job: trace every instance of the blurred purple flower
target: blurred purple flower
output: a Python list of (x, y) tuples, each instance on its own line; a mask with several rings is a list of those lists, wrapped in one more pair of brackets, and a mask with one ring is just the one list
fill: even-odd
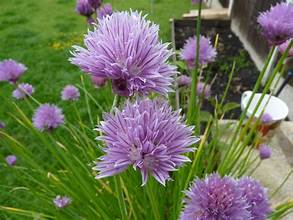
[(98, 13), (98, 18), (101, 19), (102, 19), (108, 15), (112, 15), (113, 14), (113, 10), (111, 4), (105, 4), (99, 9), (97, 15)]
[(252, 220), (266, 220), (268, 216), (268, 215), (271, 211), (269, 204), (269, 202), (267, 192), (265, 188), (257, 181), (250, 177), (243, 177), (239, 180), (238, 187), (242, 190), (242, 194), (247, 200), (248, 206), (249, 204), (248, 210), (251, 214)]
[(92, 7), (89, 3), (88, 0), (77, 0), (76, 5), (76, 12), (79, 14), (84, 16), (89, 17), (94, 13), (94, 11)]
[(183, 75), (182, 75), (177, 78), (177, 82), (178, 86), (189, 86), (191, 84), (192, 80), (189, 76)]
[(262, 34), (267, 38), (268, 42), (272, 45), (279, 45), (283, 43), (287, 40), (291, 38), (293, 38), (293, 5), (282, 2), (284, 3), (279, 3), (274, 6), (271, 7), (270, 10), (261, 13), (258, 17), (257, 21), (260, 25), (261, 26)]
[(6, 126), (4, 122), (0, 121), (0, 129), (4, 129)]
[(56, 198), (53, 199), (53, 201), (54, 205), (58, 208), (64, 208), (68, 206), (71, 202), (72, 201), (69, 197), (65, 196), (63, 196), (57, 195)]
[[(200, 2), (200, 0), (192, 0), (192, 4), (199, 4)], [(202, 3), (206, 1), (207, 0), (202, 0)]]
[(93, 169), (100, 172), (96, 178), (102, 178), (115, 175), (125, 170), (130, 166), (132, 166), (140, 171), (142, 175), (142, 185), (146, 184), (149, 175), (151, 175), (160, 183), (165, 185), (166, 180), (170, 180), (169, 172), (174, 171), (185, 163), (191, 161), (184, 154), (193, 150), (190, 146), (199, 140), (193, 136), (193, 128), (185, 125), (178, 111), (173, 112), (171, 107), (165, 101), (145, 99), (132, 104), (128, 102), (121, 112), (117, 108), (113, 114), (104, 114), (104, 120), (98, 128), (103, 134), (98, 140), (106, 142), (105, 155), (101, 157)]
[(92, 78), (92, 83), (93, 83), (95, 87), (99, 88), (104, 86), (107, 81), (107, 79), (102, 77), (97, 77), (99, 76), (92, 75), (91, 80)]
[(94, 19), (90, 16), (88, 17), (87, 18), (87, 22), (89, 25), (93, 25), (96, 24), (96, 20)]
[(242, 219), (250, 219), (250, 212), (247, 210), (248, 206), (245, 197), (242, 196), (242, 191), (238, 187), (237, 182), (233, 178), (226, 176), (222, 178), (217, 174), (212, 174), (208, 176), (203, 180), (197, 179), (196, 180), (186, 193), (186, 197), (184, 201), (185, 207), (181, 215), (180, 219), (183, 220), (199, 219), (202, 220), (216, 220), (225, 219), (229, 220)]
[(33, 123), (36, 128), (41, 131), (47, 130), (49, 131), (54, 129), (64, 123), (64, 116), (61, 109), (56, 106), (52, 104), (42, 104), (35, 112), (33, 118)]
[(94, 9), (96, 10), (101, 6), (102, 2), (102, 0), (88, 0), (89, 5)]
[(202, 83), (204, 82), (199, 81), (197, 85), (197, 94), (200, 96), (202, 96), (207, 99), (210, 97), (211, 93), (211, 86), (208, 84)]
[(113, 84), (113, 89), (117, 94), (125, 96), (131, 96), (135, 93), (146, 95), (151, 92), (156, 92), (165, 95), (171, 90), (171, 86), (173, 81), (172, 77), (176, 72), (176, 67), (166, 62), (172, 53), (168, 48), (168, 44), (162, 44), (159, 40), (158, 32), (159, 27), (147, 20), (140, 13), (134, 12), (115, 12), (112, 16), (108, 16), (101, 20), (93, 32), (89, 31), (84, 41), (86, 48), (74, 46), (73, 56), (69, 61), (78, 66), (84, 71), (99, 77), (112, 80)]
[(0, 62), (0, 81), (7, 81), (12, 83), (16, 83), (16, 82), (19, 78), (27, 69), (27, 67), (26, 66), (11, 59), (6, 59), (8, 60), (2, 60), (4, 61)]
[(11, 166), (12, 166), (16, 165), (17, 159), (18, 158), (14, 155), (10, 155), (5, 158), (5, 159), (8, 165)]
[[(289, 45), (290, 41), (293, 40), (293, 38), (289, 40), (288, 40), (282, 44), (278, 46), (278, 49), (281, 54), (283, 54), (286, 50)], [(289, 51), (288, 56), (291, 57), (293, 56), (293, 47), (291, 47), (291, 49)]]
[(265, 144), (261, 144), (259, 147), (259, 155), (261, 160), (267, 159), (271, 157), (272, 152), (271, 148), (267, 145)]
[(32, 95), (34, 93), (34, 89), (33, 86), (27, 83), (22, 83), (18, 85), (17, 89), (14, 90), (12, 95), (13, 95), (14, 98), (19, 99), (23, 99), (28, 96)]
[(265, 123), (269, 123), (273, 120), (271, 115), (269, 113), (265, 113), (262, 115), (261, 122), (267, 124)]
[(61, 93), (61, 99), (65, 101), (76, 101), (80, 98), (80, 94), (79, 89), (72, 85), (68, 85), (64, 87)]
[[(209, 38), (203, 37), (205, 36), (200, 36), (200, 40), (199, 57), (199, 64), (201, 65), (205, 65), (210, 62), (213, 62), (215, 59), (217, 54), (216, 50), (212, 45)], [(197, 44), (196, 41), (196, 36), (188, 38), (185, 43), (181, 52), (181, 58), (186, 61), (190, 69), (195, 67), (196, 52), (196, 48)]]

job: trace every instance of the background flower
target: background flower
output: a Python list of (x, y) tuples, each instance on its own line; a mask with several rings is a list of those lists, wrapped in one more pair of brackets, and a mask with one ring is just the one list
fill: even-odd
[[(279, 52), (283, 54), (289, 45), (290, 41), (293, 40), (293, 39), (289, 39), (291, 40), (288, 40), (282, 44), (278, 46), (278, 48)], [(289, 51), (288, 56), (291, 57), (293, 56), (293, 47), (291, 47), (291, 49)]]
[(33, 94), (34, 93), (34, 89), (33, 86), (27, 83), (23, 83), (18, 85), (17, 89), (14, 90), (12, 95), (13, 95), (14, 98), (18, 99), (22, 99)]
[(181, 220), (202, 219), (200, 220), (221, 219), (232, 219), (230, 220), (239, 219), (250, 219), (250, 212), (247, 210), (248, 206), (246, 200), (242, 195), (242, 191), (238, 187), (237, 182), (233, 178), (226, 176), (222, 178), (217, 174), (211, 174), (203, 180), (197, 179), (186, 193), (185, 203), (185, 207), (181, 215)]
[(88, 0), (77, 0), (76, 7), (76, 12), (81, 15), (88, 17), (90, 17), (94, 12), (93, 8), (92, 7), (89, 3)]
[(0, 63), (0, 81), (7, 81), (12, 83), (16, 83), (16, 82), (19, 78), (27, 69), (27, 67), (26, 66), (11, 59), (8, 59), (1, 62)]
[(204, 82), (199, 81), (197, 84), (197, 94), (200, 96), (202, 96), (207, 99), (210, 97), (211, 93), (211, 85), (203, 83)]
[(242, 191), (242, 195), (246, 198), (249, 206), (248, 209), (249, 210), (251, 214), (252, 220), (266, 220), (268, 216), (269, 213), (271, 212), (268, 200), (267, 192), (266, 191), (259, 182), (250, 177), (242, 177), (239, 181), (238, 185)]
[(165, 181), (169, 179), (169, 172), (174, 170), (190, 159), (182, 154), (192, 151), (191, 145), (198, 140), (192, 136), (192, 128), (187, 126), (183, 123), (178, 111), (174, 113), (171, 108), (166, 102), (157, 100), (153, 101), (146, 99), (132, 104), (128, 102), (122, 111), (116, 110), (114, 114), (106, 114), (103, 121), (98, 129), (104, 134), (97, 139), (105, 141), (106, 147), (104, 150), (106, 154), (100, 158), (94, 169), (100, 171), (99, 175), (95, 178), (101, 178), (111, 176), (119, 173), (132, 166), (141, 172), (143, 185), (146, 183), (149, 175), (153, 175), (156, 180), (165, 186)]
[(16, 165), (17, 159), (18, 158), (14, 155), (10, 155), (5, 158), (5, 159), (8, 165), (11, 166), (12, 166)]
[(189, 76), (183, 75), (182, 75), (177, 78), (177, 82), (178, 86), (187, 86), (191, 84), (192, 80)]
[(270, 158), (272, 153), (271, 149), (268, 145), (264, 144), (261, 144), (259, 147), (259, 155), (262, 160)]
[(101, 6), (102, 2), (102, 0), (88, 0), (89, 5), (94, 9), (96, 10), (97, 9)]
[(168, 48), (168, 44), (164, 44), (159, 41), (158, 34), (159, 27), (147, 20), (140, 13), (134, 12), (116, 12), (112, 15), (101, 20), (93, 32), (89, 31), (84, 41), (86, 49), (76, 46), (70, 61), (74, 64), (78, 66), (84, 71), (99, 77), (112, 80), (114, 92), (120, 95), (127, 96), (131, 96), (136, 92), (140, 94), (145, 95), (151, 92), (156, 92), (165, 95), (171, 90), (171, 86), (173, 81), (172, 77), (176, 72), (175, 67), (168, 64), (167, 61), (172, 53)]
[(54, 198), (53, 202), (56, 207), (59, 208), (64, 208), (70, 204), (72, 200), (68, 197), (67, 196), (63, 196), (57, 195), (56, 198)]
[(80, 92), (79, 92), (78, 88), (74, 87), (76, 86), (70, 85), (68, 85), (64, 87), (61, 93), (61, 99), (67, 101), (74, 101), (78, 100), (80, 96)]
[(113, 11), (111, 4), (105, 4), (98, 10), (97, 15), (98, 13), (98, 18), (101, 19), (108, 15), (112, 15)]
[[(200, 40), (199, 59), (199, 64), (202, 65), (206, 65), (206, 64), (215, 60), (217, 54), (216, 50), (212, 45), (209, 38), (203, 37), (205, 36), (200, 36)], [(196, 36), (188, 38), (185, 43), (181, 52), (181, 58), (186, 61), (190, 69), (195, 67), (196, 52), (196, 48), (197, 44), (196, 41)]]
[(270, 44), (274, 45), (278, 45), (283, 43), (287, 40), (291, 38), (293, 38), (293, 5), (282, 2), (284, 3), (279, 3), (274, 6), (271, 7), (270, 10), (261, 13), (257, 19), (257, 21), (260, 25), (263, 35), (266, 37)]
[(35, 112), (33, 118), (33, 123), (35, 127), (41, 131), (47, 130), (51, 130), (56, 128), (62, 124), (64, 123), (64, 116), (61, 109), (54, 105), (50, 104), (42, 104)]
[(99, 88), (104, 86), (107, 81), (107, 79), (102, 77), (97, 77), (99, 76), (92, 75), (91, 79), (93, 84), (94, 84), (95, 87)]

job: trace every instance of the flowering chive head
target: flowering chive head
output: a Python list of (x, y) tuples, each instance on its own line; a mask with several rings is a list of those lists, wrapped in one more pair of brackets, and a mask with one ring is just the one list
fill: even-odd
[(173, 81), (173, 77), (176, 72), (176, 67), (169, 64), (167, 59), (173, 54), (168, 48), (168, 44), (161, 43), (158, 33), (159, 27), (146, 19), (141, 13), (133, 12), (114, 12), (111, 16), (107, 16), (98, 23), (93, 31), (89, 31), (84, 40), (85, 48), (74, 46), (73, 56), (69, 61), (78, 66), (84, 71), (93, 75), (112, 81), (113, 90), (116, 94), (124, 96), (131, 96), (137, 93), (141, 95), (145, 95), (154, 92), (165, 95), (170, 91), (172, 91), (171, 86)]
[(147, 181), (150, 174), (160, 183), (164, 185), (166, 181), (170, 179), (169, 173), (175, 170), (186, 162), (191, 161), (184, 154), (193, 150), (190, 146), (199, 140), (193, 136), (193, 128), (185, 125), (178, 111), (174, 112), (170, 106), (165, 101), (145, 99), (134, 103), (128, 102), (122, 112), (117, 109), (113, 113), (104, 115), (104, 120), (98, 128), (103, 135), (97, 139), (104, 141), (106, 146), (104, 149), (105, 155), (100, 157), (94, 169), (100, 172), (96, 178), (101, 178), (115, 175), (125, 170), (130, 166), (141, 172), (143, 186)]
[(94, 11), (92, 7), (89, 3), (88, 0), (77, 0), (76, 5), (76, 12), (79, 14), (84, 16), (89, 17), (94, 13)]
[(17, 99), (23, 99), (28, 96), (30, 96), (34, 93), (34, 89), (33, 86), (27, 83), (22, 83), (18, 85), (17, 89), (14, 90), (12, 96)]
[(259, 155), (261, 160), (267, 159), (271, 157), (272, 152), (271, 148), (267, 145), (265, 144), (261, 144), (259, 147)]
[(107, 80), (106, 78), (100, 77), (94, 75), (93, 74), (91, 78), (93, 85), (97, 88), (98, 88), (102, 87), (106, 84)]
[(68, 206), (72, 201), (71, 198), (67, 197), (68, 196), (63, 196), (57, 195), (53, 200), (54, 205), (58, 208), (64, 208)]
[(61, 99), (65, 101), (75, 101), (79, 99), (80, 98), (80, 94), (79, 89), (72, 85), (68, 85), (64, 87), (61, 93)]
[(263, 12), (258, 16), (257, 21), (259, 24), (261, 28), (262, 34), (267, 38), (268, 42), (272, 45), (279, 45), (291, 38), (293, 38), (293, 5), (282, 2), (283, 3), (278, 3), (274, 6), (271, 7), (270, 10)]
[(5, 158), (5, 159), (8, 165), (11, 166), (12, 166), (16, 165), (17, 159), (18, 158), (14, 155), (10, 155)]
[(0, 81), (7, 81), (12, 83), (16, 83), (16, 82), (20, 77), (27, 69), (27, 67), (26, 66), (11, 59), (7, 59), (0, 62)]
[(38, 130), (43, 131), (50, 131), (56, 128), (64, 123), (64, 116), (61, 109), (56, 106), (52, 104), (43, 104), (37, 109), (36, 110), (33, 117), (33, 124)]
[(189, 86), (191, 84), (192, 80), (189, 76), (183, 75), (182, 75), (177, 78), (177, 82), (178, 86)]
[(98, 13), (98, 18), (101, 19), (102, 19), (108, 15), (112, 15), (113, 14), (113, 10), (111, 4), (105, 4), (98, 10), (97, 15)]

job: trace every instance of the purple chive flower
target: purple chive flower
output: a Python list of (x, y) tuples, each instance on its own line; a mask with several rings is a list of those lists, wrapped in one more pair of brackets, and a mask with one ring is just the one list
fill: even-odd
[[(199, 4), (200, 2), (200, 0), (192, 0), (192, 4)], [(205, 0), (202, 0), (202, 2), (205, 2)]]
[(164, 185), (166, 181), (170, 179), (169, 172), (175, 170), (190, 159), (183, 154), (194, 150), (189, 147), (199, 140), (192, 135), (194, 129), (185, 125), (179, 115), (179, 111), (173, 112), (171, 108), (166, 102), (159, 100), (151, 101), (153, 100), (145, 99), (132, 104), (128, 102), (121, 112), (117, 108), (113, 114), (108, 114), (104, 115), (104, 120), (98, 130), (102, 132), (103, 136), (96, 138), (105, 142), (106, 146), (104, 150), (106, 154), (100, 158), (96, 165), (93, 169), (99, 171), (99, 175), (95, 178), (102, 178), (115, 175), (125, 170), (130, 166), (132, 166), (140, 171), (142, 175), (142, 185), (146, 184), (149, 175), (151, 175), (159, 182)]
[(1, 62), (0, 63), (0, 81), (7, 81), (12, 83), (16, 83), (16, 82), (19, 78), (27, 69), (27, 67), (26, 66), (11, 59), (8, 59)]
[[(286, 50), (289, 45), (290, 41), (293, 40), (293, 39), (289, 39), (291, 40), (288, 40), (282, 44), (278, 46), (278, 48), (279, 52), (283, 54)], [(288, 57), (293, 57), (293, 47), (291, 47), (288, 54)]]
[(156, 92), (165, 95), (171, 90), (171, 86), (173, 81), (172, 77), (176, 72), (176, 67), (166, 63), (172, 52), (167, 48), (169, 44), (162, 44), (159, 39), (158, 33), (159, 27), (147, 20), (140, 13), (134, 12), (116, 12), (111, 15), (101, 19), (93, 32), (90, 31), (85, 38), (85, 42), (86, 49), (74, 45), (75, 50), (72, 55), (75, 56), (69, 60), (73, 63), (78, 66), (84, 71), (99, 77), (112, 80), (113, 90), (117, 94), (125, 96), (131, 96), (136, 92), (140, 94), (145, 95), (151, 92)]
[(189, 76), (183, 75), (182, 75), (177, 78), (177, 82), (178, 86), (189, 86), (191, 84), (192, 80)]
[(89, 5), (94, 9), (96, 10), (97, 9), (101, 6), (102, 2), (102, 0), (88, 0)]
[(268, 216), (268, 215), (271, 211), (269, 204), (269, 202), (267, 192), (265, 188), (257, 181), (250, 177), (242, 177), (239, 181), (238, 186), (242, 191), (242, 195), (246, 198), (248, 205), (249, 205), (248, 210), (251, 214), (251, 219), (254, 220), (266, 220)]
[(6, 127), (5, 123), (0, 121), (0, 129), (4, 129)]
[(284, 3), (279, 3), (274, 6), (271, 7), (270, 10), (261, 13), (258, 17), (257, 21), (260, 25), (261, 26), (262, 34), (267, 38), (268, 42), (272, 45), (279, 45), (283, 43), (287, 40), (291, 38), (293, 38), (293, 5), (282, 2)]
[(265, 123), (269, 123), (273, 120), (271, 115), (269, 113), (265, 113), (262, 115), (261, 122), (267, 124)]
[(204, 220), (216, 220), (225, 219), (229, 220), (242, 219), (250, 219), (250, 212), (247, 210), (248, 206), (245, 197), (242, 196), (242, 191), (238, 188), (237, 183), (233, 178), (226, 176), (222, 178), (217, 174), (211, 174), (203, 180), (197, 179), (186, 193), (186, 197), (184, 201), (185, 207), (181, 215), (180, 219), (183, 220), (197, 219)]
[(111, 4), (107, 3), (109, 4), (104, 4), (98, 11), (98, 18), (101, 19), (102, 19), (108, 15), (112, 15), (113, 14), (113, 10)]
[(261, 144), (259, 147), (259, 155), (261, 160), (267, 159), (271, 157), (272, 152), (271, 148), (267, 145), (265, 144)]
[(71, 202), (72, 201), (69, 197), (65, 196), (63, 196), (57, 195), (53, 200), (54, 205), (58, 208), (64, 208), (68, 206)]
[(210, 97), (211, 93), (211, 86), (208, 84), (202, 83), (204, 82), (199, 81), (197, 85), (197, 94), (200, 96), (202, 96), (207, 99)]
[(27, 83), (23, 83), (18, 85), (17, 89), (14, 90), (12, 95), (13, 95), (14, 98), (19, 99), (23, 99), (28, 96), (32, 95), (34, 93), (34, 89), (33, 86)]
[(98, 88), (102, 87), (106, 84), (107, 80), (106, 78), (100, 77), (93, 75), (92, 74), (91, 80), (92, 78), (92, 82), (96, 88)]
[(10, 155), (5, 158), (5, 159), (8, 165), (11, 166), (12, 166), (16, 165), (17, 159), (18, 158), (14, 155)]
[[(213, 62), (215, 59), (217, 54), (216, 50), (212, 45), (209, 38), (203, 37), (205, 36), (200, 36), (200, 40), (199, 59), (199, 64), (201, 65), (205, 65), (210, 62)], [(185, 43), (181, 52), (181, 58), (186, 61), (190, 69), (195, 67), (196, 51), (196, 45), (197, 45), (196, 41), (196, 36), (188, 38)]]
[(61, 109), (54, 105), (50, 104), (42, 104), (35, 112), (33, 118), (33, 123), (36, 128), (41, 131), (47, 130), (49, 131), (54, 129), (64, 123), (64, 116)]
[(61, 93), (61, 99), (65, 101), (74, 101), (78, 100), (80, 96), (80, 92), (79, 92), (78, 88), (74, 87), (76, 86), (70, 85), (68, 85), (64, 87)]
[(89, 3), (88, 0), (77, 0), (76, 7), (76, 12), (81, 15), (88, 17), (90, 17), (94, 12), (93, 8), (92, 7)]

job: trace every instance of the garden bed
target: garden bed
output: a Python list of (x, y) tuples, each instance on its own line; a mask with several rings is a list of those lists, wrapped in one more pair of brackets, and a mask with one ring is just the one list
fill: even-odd
[[(235, 102), (240, 103), (242, 91), (243, 92), (247, 90), (252, 90), (255, 83), (258, 77), (259, 72), (254, 63), (238, 38), (230, 29), (230, 21), (224, 20), (202, 20), (201, 34), (210, 37), (214, 43), (217, 33), (219, 36), (219, 42), (217, 48), (218, 55), (216, 61), (203, 71), (204, 80), (208, 80), (209, 82), (215, 77), (215, 82), (212, 86), (212, 96), (218, 96), (219, 99), (223, 93), (227, 84), (229, 74), (232, 68), (233, 61), (236, 61), (236, 66), (234, 76), (231, 83), (231, 86), (227, 95), (226, 102)], [(178, 51), (183, 47), (185, 40), (194, 35), (196, 24), (196, 20), (183, 20), (185, 19), (177, 20), (175, 19), (173, 23), (174, 24), (175, 46)], [(238, 119), (242, 109), (237, 108), (225, 115), (225, 118), (229, 118)], [(213, 113), (213, 106), (206, 101), (203, 106), (203, 109)]]

